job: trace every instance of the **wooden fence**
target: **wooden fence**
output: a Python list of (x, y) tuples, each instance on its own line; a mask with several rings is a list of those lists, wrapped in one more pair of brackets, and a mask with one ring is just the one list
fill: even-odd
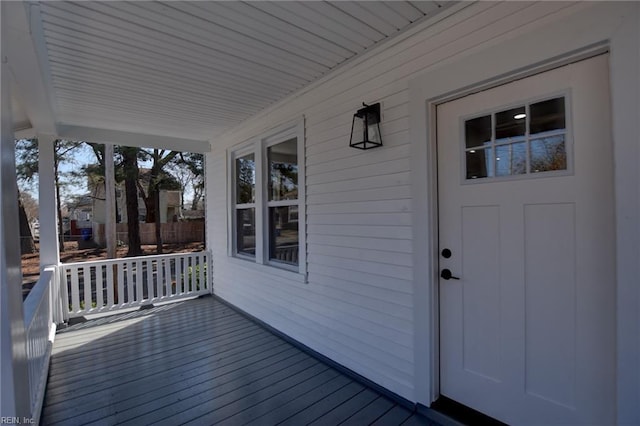
[[(187, 222), (181, 222), (161, 223), (161, 230), (162, 240), (164, 244), (177, 243), (204, 242), (205, 234), (205, 230), (204, 221), (189, 221)], [(140, 223), (140, 232), (141, 244), (145, 245), (156, 244), (155, 227), (155, 223)], [(106, 245), (105, 232), (105, 224), (93, 223), (93, 238), (96, 243), (102, 246)], [(128, 245), (127, 228), (127, 223), (120, 223), (116, 225), (117, 240)]]

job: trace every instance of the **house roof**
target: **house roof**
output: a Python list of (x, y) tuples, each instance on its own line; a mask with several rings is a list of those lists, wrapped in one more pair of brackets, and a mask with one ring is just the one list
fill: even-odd
[(325, 76), (349, 61), (420, 22), (444, 11), (451, 4), (432, 1), (310, 2), (210, 2), (192, 1), (170, 2), (46, 2), (7, 2), (3, 10), (9, 29), (8, 56), (16, 90), (16, 109), (20, 129), (29, 123), (40, 132), (74, 139), (156, 146), (203, 152), (210, 148), (207, 142), (271, 105)]

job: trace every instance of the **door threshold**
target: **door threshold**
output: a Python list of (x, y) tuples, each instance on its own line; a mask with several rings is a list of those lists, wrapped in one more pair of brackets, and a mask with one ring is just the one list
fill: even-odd
[(441, 395), (436, 401), (432, 403), (430, 408), (464, 425), (483, 426), (508, 426), (507, 424), (500, 421), (451, 399)]

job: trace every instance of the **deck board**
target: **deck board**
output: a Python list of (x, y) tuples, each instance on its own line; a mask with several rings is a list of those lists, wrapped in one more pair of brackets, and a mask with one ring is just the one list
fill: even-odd
[(214, 298), (202, 298), (93, 320), (71, 326), (59, 332), (54, 345), (48, 384), (42, 414), (42, 425), (93, 425), (218, 424), (293, 425), (372, 424), (390, 425), (411, 424), (435, 424), (307, 354)]

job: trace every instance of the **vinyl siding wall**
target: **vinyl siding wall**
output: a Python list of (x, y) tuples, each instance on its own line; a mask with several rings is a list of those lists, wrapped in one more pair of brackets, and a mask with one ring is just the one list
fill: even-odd
[[(223, 136), (212, 141), (213, 150), (207, 159), (207, 178), (208, 244), (213, 253), (215, 294), (330, 358), (410, 400), (416, 401), (414, 346), (414, 304), (421, 305), (414, 300), (411, 177), (409, 123), (409, 81), (424, 72), (484, 48), (533, 30), (546, 22), (561, 19), (590, 6), (561, 3), (482, 3), (458, 5), (458, 12), (431, 25), (426, 23), (378, 47), (306, 89), (277, 104)], [(228, 242), (228, 153), (237, 145), (303, 115), (305, 119), (306, 147), (306, 215), (308, 283), (290, 274), (229, 257)], [(382, 102), (382, 147), (367, 152), (348, 147), (352, 115), (363, 103)]]

